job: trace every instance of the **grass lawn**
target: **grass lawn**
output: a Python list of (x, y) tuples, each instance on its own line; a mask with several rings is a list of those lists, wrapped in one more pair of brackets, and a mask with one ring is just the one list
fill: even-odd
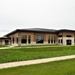
[(36, 65), (32, 65), (20, 67), (12, 68), (4, 69), (0, 69), (0, 75), (75, 75), (75, 59), (69, 59), (71, 60), (60, 61), (52, 62), (41, 64)]
[(61, 56), (67, 55), (71, 55), (75, 54), (75, 46), (64, 46), (66, 47), (62, 46), (64, 47), (48, 47), (44, 48), (46, 47), (42, 48), (24, 48), (26, 47), (18, 48), (14, 48), (8, 49), (0, 50), (0, 63), (10, 62), (17, 61), (29, 60), (36, 59), (48, 58), (52, 57)]
[(0, 49), (2, 47), (8, 47), (5, 45), (0, 45)]

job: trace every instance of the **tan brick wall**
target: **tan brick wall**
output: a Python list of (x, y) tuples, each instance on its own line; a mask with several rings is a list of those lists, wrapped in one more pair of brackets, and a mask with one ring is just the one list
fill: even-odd
[(66, 37), (66, 35), (72, 35), (70, 36), (74, 37), (74, 32), (63, 32), (63, 37)]
[[(11, 39), (11, 43), (9, 44), (13, 45), (19, 45), (16, 43), (16, 38), (18, 35), (18, 33), (14, 33), (16, 34), (13, 34), (9, 36)], [(14, 44), (13, 44), (12, 40), (13, 42), (13, 40), (13, 36), (15, 41), (14, 40)]]
[[(58, 36), (61, 35), (64, 37), (60, 37), (57, 39), (62, 39), (63, 41), (63, 45), (66, 45), (66, 40), (71, 40), (72, 41), (72, 45), (74, 45), (74, 32), (60, 32), (58, 35)], [(71, 35), (71, 37), (67, 37), (67, 35)]]
[(70, 36), (74, 37), (74, 32), (60, 32), (58, 35), (58, 36), (61, 35), (64, 37), (66, 37), (66, 35), (72, 35)]
[[(71, 35), (72, 37), (73, 38), (69, 38), (72, 40), (72, 46), (74, 42), (73, 40), (74, 38), (75, 36), (73, 32), (61, 32), (57, 35), (58, 34), (48, 33), (42, 33), (30, 32), (19, 32), (11, 35), (10, 34), (11, 39), (13, 36), (15, 39), (15, 43), (14, 44), (12, 43), (10, 44), (12, 45), (21, 45), (21, 36), (23, 35), (27, 35), (28, 38), (28, 35), (32, 36), (31, 37), (31, 44), (36, 44), (36, 36), (44, 36), (44, 44), (48, 44), (48, 36), (52, 37), (53, 36), (54, 37), (55, 35), (56, 39), (56, 43), (58, 43), (58, 37), (59, 35), (63, 35), (63, 38), (62, 38), (64, 42), (63, 43), (64, 46), (66, 44), (66, 40), (65, 42), (66, 38), (67, 40), (66, 35)], [(18, 35), (18, 40), (19, 40), (18, 44), (16, 42), (16, 38)], [(11, 41), (12, 42), (12, 38)], [(65, 37), (65, 38), (64, 39), (64, 37)], [(27, 39), (27, 40), (28, 40), (29, 39)], [(27, 42), (27, 44), (28, 44), (28, 43)]]
[[(12, 42), (11, 45), (22, 45), (21, 44), (21, 36), (23, 35), (27, 35), (28, 38), (28, 35), (32, 36), (31, 37), (31, 44), (36, 44), (36, 36), (44, 36), (44, 44), (48, 44), (48, 36), (53, 37), (51, 36), (55, 37), (54, 36), (56, 37), (56, 42), (57, 40), (57, 35), (56, 34), (48, 33), (41, 33), (29, 32), (20, 32), (13, 34), (8, 37), (11, 37), (11, 43), (12, 41), (13, 36), (15, 39), (15, 43), (13, 44)], [(17, 44), (16, 41), (16, 37), (18, 36), (19, 43)], [(27, 39), (27, 40), (28, 40), (29, 39)]]

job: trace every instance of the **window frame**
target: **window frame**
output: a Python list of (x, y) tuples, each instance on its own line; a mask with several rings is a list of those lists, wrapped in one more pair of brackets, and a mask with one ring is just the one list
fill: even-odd
[(36, 38), (36, 43), (44, 43), (44, 36), (40, 35), (37, 35)]
[(21, 42), (22, 44), (26, 44), (27, 42), (27, 35), (22, 35), (21, 38)]

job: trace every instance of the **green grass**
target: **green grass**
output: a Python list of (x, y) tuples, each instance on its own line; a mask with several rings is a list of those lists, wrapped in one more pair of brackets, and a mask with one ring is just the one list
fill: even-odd
[(75, 59), (71, 59), (71, 60), (60, 61), (45, 63), (44, 64), (32, 65), (27, 66), (12, 68), (4, 69), (0, 69), (0, 75), (75, 75)]
[(8, 47), (5, 45), (0, 45), (0, 49), (2, 47)]
[(24, 47), (20, 48), (16, 47), (18, 48), (14, 48), (8, 49), (0, 50), (0, 63), (4, 63), (8, 62), (19, 61), (27, 60), (38, 59), (47, 58), (61, 56), (67, 55), (71, 55), (75, 54), (75, 46), (64, 46), (66, 47), (62, 46), (64, 47), (53, 47), (39, 48), (26, 48)]

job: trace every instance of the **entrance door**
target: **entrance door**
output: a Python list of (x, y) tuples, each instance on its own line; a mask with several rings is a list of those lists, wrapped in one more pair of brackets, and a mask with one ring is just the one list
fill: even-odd
[(72, 41), (71, 43), (71, 40), (68, 40), (66, 41), (67, 45), (71, 45)]
[(5, 40), (5, 45), (8, 45), (9, 43), (9, 41), (7, 40)]

